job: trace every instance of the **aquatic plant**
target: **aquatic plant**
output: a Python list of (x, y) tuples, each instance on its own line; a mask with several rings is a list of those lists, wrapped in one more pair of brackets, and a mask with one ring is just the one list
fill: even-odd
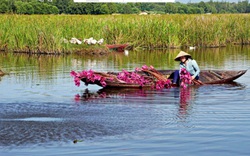
[[(91, 83), (99, 84), (104, 87), (107, 85), (105, 81), (107, 80), (114, 81), (118, 81), (123, 83), (127, 83), (138, 84), (142, 87), (145, 85), (151, 85), (151, 88), (154, 89), (160, 90), (164, 88), (171, 88), (171, 81), (166, 78), (156, 70), (155, 70), (153, 66), (147, 67), (149, 66), (144, 65), (140, 68), (135, 68), (135, 71), (131, 72), (124, 70), (123, 69), (121, 73), (120, 71), (117, 76), (109, 74), (101, 73), (99, 72), (97, 73), (91, 70), (84, 70), (80, 72), (71, 71), (70, 76), (74, 77), (74, 81), (75, 85), (79, 87), (80, 85), (81, 80), (84, 79), (85, 85), (87, 85)], [(152, 83), (152, 79), (149, 79), (144, 76), (140, 74), (138, 74), (139, 71), (143, 71), (150, 74), (156, 78)]]
[(75, 78), (74, 79), (75, 85), (79, 87), (80, 85), (81, 79), (86, 79), (85, 83), (86, 87), (90, 82), (94, 83), (95, 81), (99, 82), (104, 88), (106, 85), (106, 81), (105, 83), (106, 78), (97, 74), (96, 74), (91, 70), (83, 70), (82, 72), (78, 72), (72, 71), (70, 73), (71, 76)]
[[(177, 48), (181, 46), (215, 47), (224, 46), (229, 43), (238, 44), (250, 44), (250, 14), (234, 14), (212, 15), (202, 15), (151, 15), (147, 16), (127, 15), (114, 16), (110, 15), (99, 15), (97, 16), (89, 15), (32, 15), (28, 16), (24, 15), (0, 15), (0, 50), (5, 50), (21, 52), (48, 53), (60, 53), (77, 52), (80, 50), (92, 48), (93, 45), (84, 44), (78, 45), (63, 42), (65, 39), (69, 40), (74, 37), (82, 41), (85, 38), (89, 38), (91, 37), (99, 39), (103, 38), (104, 44), (128, 43), (135, 48)], [(98, 45), (93, 48), (106, 48), (104, 46)]]
[(184, 68), (182, 68), (180, 72), (180, 77), (181, 85), (179, 85), (183, 88), (186, 88), (188, 84), (191, 84), (192, 82), (192, 78), (189, 72)]
[(136, 73), (136, 71), (134, 72), (129, 72), (125, 70), (122, 70), (122, 72), (118, 73), (117, 79), (118, 77), (118, 79), (123, 81), (127, 83), (131, 83), (140, 84), (138, 85), (143, 86), (149, 83), (150, 83), (150, 81), (146, 79), (145, 78), (145, 77)]
[(163, 76), (163, 74), (157, 71), (152, 65), (149, 67), (145, 65), (144, 64), (141, 68), (137, 68), (134, 70), (139, 71), (143, 71), (148, 73), (154, 76), (154, 78), (155, 76), (157, 80), (155, 81), (154, 85), (153, 85), (150, 87), (154, 89), (160, 90), (164, 88), (171, 88), (171, 81)]

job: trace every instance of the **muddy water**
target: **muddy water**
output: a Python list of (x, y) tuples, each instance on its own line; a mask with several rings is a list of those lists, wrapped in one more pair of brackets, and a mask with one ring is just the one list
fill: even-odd
[[(106, 56), (35, 56), (8, 54), (0, 54), (0, 68), (10, 74), (0, 78), (0, 155), (6, 156), (11, 155), (119, 155), (223, 155), (249, 155), (250, 137), (249, 131), (250, 127), (250, 76), (249, 72), (232, 84), (202, 86), (198, 87), (190, 87), (186, 89), (175, 88), (158, 91), (151, 90), (103, 89), (94, 85), (76, 87), (68, 73), (72, 70), (79, 71), (85, 69), (91, 69), (101, 71), (119, 71), (123, 69), (132, 70), (145, 64), (154, 66), (159, 69), (178, 69), (178, 63), (172, 61), (177, 54), (178, 50), (172, 51), (147, 51), (131, 52), (127, 55), (114, 53)], [(201, 69), (214, 69), (231, 70), (248, 69), (250, 65), (250, 47), (239, 47), (235, 46), (221, 49), (213, 49), (189, 51), (197, 61)], [(78, 140), (77, 144), (72, 142)], [(77, 93), (81, 97), (76, 97)]]

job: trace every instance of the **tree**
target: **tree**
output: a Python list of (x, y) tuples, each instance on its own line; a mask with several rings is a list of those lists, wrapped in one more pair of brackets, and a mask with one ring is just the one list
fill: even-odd
[(101, 4), (99, 3), (94, 3), (93, 7), (93, 11), (92, 14), (100, 14), (101, 12)]
[(42, 6), (43, 4), (39, 2), (35, 1), (34, 1), (30, 2), (30, 3), (34, 9), (34, 14), (44, 14), (44, 11)]
[(248, 1), (246, 0), (245, 1), (239, 2), (238, 3), (238, 9), (237, 9), (239, 13), (246, 13), (247, 11)]
[(0, 5), (0, 13), (7, 13), (9, 10), (8, 6), (4, 3), (3, 3), (1, 4)]
[(53, 6), (54, 4), (59, 10), (60, 15), (62, 13), (67, 13), (68, 9), (68, 6), (73, 3), (74, 3), (73, 0), (53, 0), (52, 2)]
[(174, 3), (167, 3), (165, 7), (165, 13), (174, 14), (178, 12), (178, 9)]
[(248, 4), (247, 8), (246, 13), (250, 13), (250, 4)]
[(132, 9), (132, 13), (136, 14), (140, 13), (140, 10), (138, 8), (134, 7)]
[(15, 2), (16, 13), (18, 14), (22, 14), (22, 9), (23, 11), (22, 7), (22, 3), (24, 2), (18, 1)]
[(156, 3), (155, 5), (153, 2), (151, 10), (152, 11), (156, 13), (160, 13), (165, 12), (165, 5), (160, 5)]
[(59, 14), (59, 10), (56, 6), (52, 6), (52, 10), (53, 14)]
[(22, 6), (23, 10), (23, 14), (30, 14), (28, 15), (34, 14), (34, 9), (31, 4), (30, 4), (27, 2), (23, 2)]
[(78, 10), (75, 3), (72, 3), (68, 5), (66, 13), (67, 12), (69, 14), (78, 14)]
[(107, 4), (109, 9), (110, 14), (115, 13), (119, 12), (118, 11), (117, 7), (115, 3), (109, 3)]
[(188, 7), (186, 5), (182, 5), (178, 7), (178, 12), (181, 14), (185, 14), (189, 12)]
[(217, 10), (215, 6), (213, 5), (207, 5), (207, 11), (206, 9), (205, 13), (214, 13), (212, 14), (217, 13)]
[(128, 14), (132, 14), (133, 10), (132, 12), (132, 8), (130, 4), (124, 4), (123, 8), (123, 12), (121, 13)]
[(103, 14), (109, 14), (110, 13), (109, 8), (107, 4), (103, 4), (102, 6), (101, 4), (100, 13)]
[(82, 14), (86, 14), (85, 7), (86, 9), (86, 3), (77, 3), (76, 6), (78, 9), (81, 15)]

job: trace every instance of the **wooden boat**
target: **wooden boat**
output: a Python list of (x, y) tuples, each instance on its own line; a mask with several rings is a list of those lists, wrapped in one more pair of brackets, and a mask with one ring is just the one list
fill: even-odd
[[(232, 82), (243, 75), (248, 71), (246, 70), (203, 70), (200, 72), (200, 76), (199, 80), (204, 84), (217, 84), (230, 83)], [(163, 73), (164, 75), (169, 74), (170, 74), (170, 79), (172, 78), (174, 70), (160, 70), (159, 72)]]
[(123, 52), (126, 47), (130, 45), (128, 44), (107, 44), (106, 47), (110, 50), (121, 52)]
[(0, 72), (0, 77), (5, 75), (5, 74), (1, 69)]
[[(218, 84), (231, 83), (236, 79), (243, 75), (248, 71), (246, 70), (222, 70), (204, 70), (200, 72), (200, 78), (199, 80), (204, 84)], [(112, 87), (119, 88), (139, 88), (150, 87), (153, 85), (151, 84), (140, 86), (139, 84), (129, 83), (120, 82), (108, 80), (105, 81), (107, 84), (105, 88), (114, 88)], [(173, 77), (173, 72), (176, 70), (158, 70), (158, 72), (162, 73), (165, 77), (171, 80)], [(101, 82), (94, 81), (96, 82), (87, 82), (90, 84), (96, 84), (100, 86), (103, 86), (99, 83)], [(107, 74), (117, 75), (117, 73), (113, 72), (108, 72)], [(143, 72), (140, 73), (140, 74), (151, 77), (150, 76)], [(82, 79), (83, 82), (85, 82), (85, 79)]]

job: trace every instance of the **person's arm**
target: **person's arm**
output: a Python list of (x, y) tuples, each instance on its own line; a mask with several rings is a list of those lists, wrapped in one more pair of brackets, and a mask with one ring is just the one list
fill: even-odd
[(186, 68), (185, 67), (182, 63), (180, 63), (179, 74), (180, 74), (182, 68)]
[(199, 75), (200, 71), (199, 67), (196, 61), (194, 60), (192, 60), (192, 65), (194, 69), (195, 67), (195, 71), (196, 71), (194, 75), (193, 76), (194, 78)]

